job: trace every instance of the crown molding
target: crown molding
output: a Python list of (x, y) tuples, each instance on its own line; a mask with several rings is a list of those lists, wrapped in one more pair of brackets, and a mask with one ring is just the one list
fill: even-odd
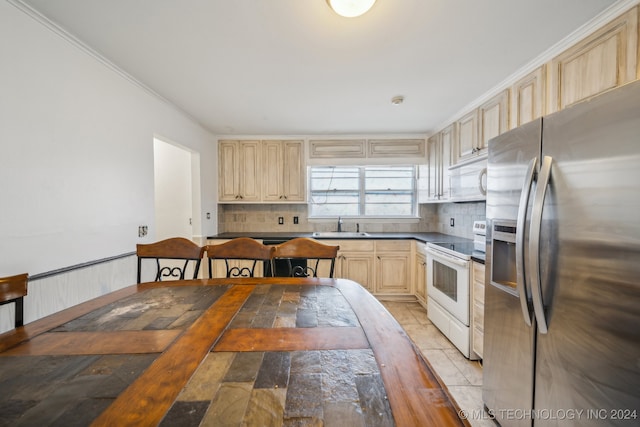
[(527, 75), (534, 70), (548, 62), (552, 59), (588, 36), (594, 32), (640, 3), (640, 0), (619, 0), (599, 14), (588, 21), (564, 38), (530, 61), (511, 75), (478, 98), (466, 105), (452, 116), (436, 127), (437, 131), (433, 131), (429, 133), (429, 137), (443, 129), (470, 111), (480, 106)]

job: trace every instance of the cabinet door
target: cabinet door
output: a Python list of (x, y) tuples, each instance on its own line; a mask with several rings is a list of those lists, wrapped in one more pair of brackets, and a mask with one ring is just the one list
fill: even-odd
[(430, 174), (430, 170), (428, 162), (425, 164), (418, 165), (417, 191), (417, 198), (418, 204), (426, 203), (430, 201), (429, 188)]
[(545, 101), (545, 67), (541, 66), (514, 84), (511, 89), (511, 103), (510, 128), (515, 128), (520, 126), (544, 115)]
[(238, 170), (239, 180), (240, 200), (245, 202), (250, 201), (252, 202), (261, 200), (261, 187), (260, 183), (261, 167), (260, 141), (241, 141), (239, 144), (239, 165)]
[(238, 168), (239, 164), (238, 153), (238, 141), (219, 141), (218, 153), (219, 165), (219, 169), (218, 180), (219, 184), (218, 197), (219, 201), (237, 201), (240, 193), (239, 190)]
[(478, 110), (476, 109), (461, 118), (457, 121), (457, 130), (458, 130), (456, 147), (455, 152), (455, 162), (458, 163), (475, 156), (478, 145)]
[(450, 197), (450, 187), (449, 168), (451, 165), (451, 149), (455, 134), (455, 126), (451, 125), (436, 134), (427, 140), (428, 170), (427, 199), (432, 201), (437, 200), (439, 201), (446, 200)]
[(375, 254), (374, 265), (376, 274), (374, 290), (376, 294), (384, 294), (411, 295), (412, 291), (411, 274), (412, 276), (412, 246), (413, 242), (409, 240), (375, 240)]
[(416, 253), (415, 258), (414, 273), (415, 281), (415, 288), (416, 296), (420, 302), (426, 306), (426, 256), (422, 253)]
[(376, 268), (377, 274), (376, 278), (375, 293), (380, 294), (410, 294), (411, 289), (410, 276), (410, 253), (376, 253)]
[(368, 157), (373, 158), (406, 158), (425, 157), (425, 143), (424, 139), (392, 139), (376, 140), (372, 139), (367, 141), (368, 151)]
[(478, 356), (482, 358), (483, 354), (484, 318), (484, 292), (485, 270), (485, 265), (477, 262), (473, 262), (472, 275), (473, 278), (472, 283), (473, 296), (472, 303), (472, 326), (473, 344), (472, 349)]
[(366, 157), (366, 140), (362, 139), (356, 139), (352, 140), (309, 140), (310, 150), (309, 158), (313, 159), (332, 158), (345, 158), (360, 159)]
[(263, 141), (263, 156), (264, 160), (262, 181), (263, 180), (262, 200), (273, 202), (298, 201), (304, 201), (305, 197), (305, 185), (304, 162), (303, 145), (301, 141)]
[(341, 254), (340, 261), (340, 277), (352, 280), (360, 284), (372, 293), (374, 292), (374, 257), (373, 253), (345, 252)]
[(427, 195), (427, 200), (438, 200), (440, 193), (439, 186), (440, 164), (440, 153), (439, 146), (441, 133), (439, 133), (429, 138), (427, 143), (428, 163), (428, 172)]
[(451, 190), (451, 186), (449, 168), (452, 164), (452, 149), (455, 139), (455, 134), (456, 130), (454, 125), (450, 125), (441, 132), (440, 145), (440, 170), (439, 177), (440, 185), (439, 183), (440, 200), (447, 200), (450, 198)]
[(285, 201), (305, 201), (305, 170), (303, 145), (303, 141), (287, 141), (283, 143), (283, 193)]
[(478, 109), (479, 113), (479, 129), (480, 135), (476, 149), (476, 155), (486, 152), (488, 145), (488, 141), (494, 137), (504, 133), (508, 128), (508, 117), (509, 91), (505, 90), (500, 93), (485, 103)]
[(549, 69), (549, 105), (547, 113), (558, 111), (587, 98), (636, 79), (638, 54), (637, 48), (638, 32), (638, 8), (633, 9), (609, 23), (593, 34), (558, 56), (551, 61)]
[(283, 146), (281, 141), (263, 141), (263, 156), (264, 160), (262, 177), (263, 185), (262, 201), (282, 201), (283, 197), (283, 185), (282, 172), (284, 168), (283, 161)]

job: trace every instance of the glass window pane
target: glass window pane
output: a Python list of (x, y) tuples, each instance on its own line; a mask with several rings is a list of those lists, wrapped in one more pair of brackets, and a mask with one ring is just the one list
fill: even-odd
[(375, 166), (347, 167), (319, 166), (310, 168), (310, 216), (388, 216), (397, 217), (414, 215), (416, 210), (415, 166)]
[(321, 205), (311, 205), (311, 216), (355, 216), (359, 215), (358, 210), (360, 205), (356, 204), (325, 204)]
[(365, 205), (365, 215), (374, 216), (410, 216), (413, 212), (413, 207), (409, 204), (390, 204), (369, 204)]

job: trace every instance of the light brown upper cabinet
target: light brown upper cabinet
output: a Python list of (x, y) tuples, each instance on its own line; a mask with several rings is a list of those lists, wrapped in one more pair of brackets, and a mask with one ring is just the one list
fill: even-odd
[(272, 140), (268, 141), (263, 141), (263, 159), (264, 157), (262, 179), (263, 185), (262, 200), (266, 202), (301, 202), (305, 200), (305, 174), (303, 145), (303, 141), (279, 141)]
[(476, 156), (487, 151), (489, 140), (503, 133), (508, 130), (509, 108), (509, 90), (504, 90), (495, 96), (478, 108), (479, 113), (479, 140), (476, 152)]
[(455, 145), (455, 164), (466, 162), (486, 153), (488, 142), (490, 139), (504, 132), (508, 129), (508, 123), (509, 113), (508, 109), (509, 101), (509, 91), (507, 88), (495, 96), (476, 109), (468, 113), (457, 121), (457, 142)]
[(425, 143), (424, 139), (396, 139), (390, 140), (387, 139), (383, 140), (367, 140), (368, 150), (368, 157), (373, 158), (402, 158), (406, 157), (411, 158), (417, 157), (424, 158), (425, 154)]
[(400, 139), (390, 138), (388, 139), (375, 139), (311, 140), (309, 142), (310, 150), (309, 155), (309, 159), (351, 159), (355, 160), (355, 164), (362, 164), (367, 162), (367, 159), (408, 159), (425, 158), (425, 139)]
[(320, 159), (324, 158), (328, 159), (341, 158), (366, 158), (366, 140), (362, 139), (356, 139), (354, 140), (312, 140), (309, 142), (310, 146), (310, 150), (309, 157), (312, 159)]
[(456, 122), (457, 132), (457, 139), (454, 145), (455, 154), (454, 161), (456, 163), (467, 160), (475, 156), (478, 150), (479, 141), (478, 138), (478, 109), (474, 109), (474, 110), (464, 115)]
[(521, 125), (529, 122), (544, 115), (546, 86), (545, 75), (545, 67), (541, 66), (524, 77), (514, 84), (511, 89), (511, 105), (510, 128), (515, 128)]
[(451, 165), (451, 156), (452, 144), (455, 138), (455, 126), (451, 125), (431, 137), (427, 142), (428, 172), (427, 195), (427, 201), (445, 201), (449, 199), (450, 191), (449, 168)]
[(547, 113), (559, 111), (577, 102), (636, 79), (638, 55), (637, 45), (638, 37), (638, 8), (633, 8), (561, 54), (552, 60), (549, 67), (549, 92)]
[(219, 174), (218, 178), (219, 184), (219, 201), (230, 202), (259, 202), (261, 199), (261, 183), (260, 179), (261, 167), (261, 148), (260, 141), (235, 141), (227, 140), (225, 141), (219, 141)]
[(258, 141), (224, 140), (219, 142), (219, 201), (227, 203), (294, 202), (305, 202), (305, 181), (304, 146), (302, 141)]

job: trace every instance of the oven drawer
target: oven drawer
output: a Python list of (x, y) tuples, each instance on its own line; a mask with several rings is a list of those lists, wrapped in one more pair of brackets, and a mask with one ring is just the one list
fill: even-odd
[(428, 317), (431, 321), (458, 349), (466, 358), (474, 358), (477, 356), (470, 351), (471, 347), (471, 332), (469, 327), (464, 325), (456, 319), (438, 304), (430, 299), (427, 300), (427, 307)]

